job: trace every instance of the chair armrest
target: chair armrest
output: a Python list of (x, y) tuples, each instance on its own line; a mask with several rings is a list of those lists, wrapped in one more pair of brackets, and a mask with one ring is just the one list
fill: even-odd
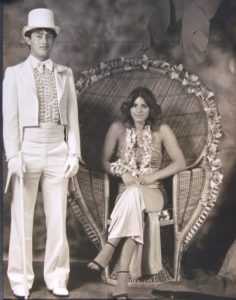
[(180, 172), (173, 176), (173, 215), (175, 226), (176, 231), (185, 233), (194, 223), (200, 215), (203, 208), (200, 201), (207, 191), (207, 187), (209, 183), (209, 170), (203, 167), (199, 167)]
[(80, 223), (88, 236), (98, 249), (100, 249), (104, 243), (106, 239), (107, 218), (109, 201), (109, 182), (108, 175), (103, 172), (89, 169), (85, 164), (81, 164), (78, 172), (75, 178), (74, 183), (75, 191), (70, 194), (68, 199), (76, 218)]

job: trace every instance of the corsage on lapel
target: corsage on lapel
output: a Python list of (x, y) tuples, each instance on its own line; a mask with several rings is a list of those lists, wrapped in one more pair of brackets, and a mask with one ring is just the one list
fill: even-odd
[(56, 63), (54, 67), (56, 85), (58, 98), (59, 103), (61, 99), (63, 94), (65, 85), (68, 72), (68, 68), (60, 65), (56, 65)]
[(67, 67), (55, 64), (55, 71), (58, 75), (62, 75), (61, 76), (66, 74), (67, 72), (68, 67), (67, 69)]

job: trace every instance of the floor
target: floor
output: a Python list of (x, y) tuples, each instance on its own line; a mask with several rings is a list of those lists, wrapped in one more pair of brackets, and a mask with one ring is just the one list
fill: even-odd
[[(71, 263), (71, 267), (70, 278), (68, 284), (68, 288), (70, 292), (70, 296), (65, 299), (112, 299), (113, 286), (104, 284), (100, 278), (100, 276), (91, 271), (87, 269), (85, 263)], [(54, 295), (47, 290), (43, 278), (42, 263), (37, 262), (34, 263), (35, 281), (32, 290), (30, 291), (30, 295), (29, 299), (58, 299)], [(152, 289), (129, 288), (129, 295), (130, 299), (168, 299), (163, 297), (157, 298), (151, 294)], [(9, 285), (9, 282), (6, 276), (6, 262), (4, 262), (4, 299), (15, 299), (14, 295), (13, 295)]]
[[(109, 285), (103, 283), (99, 275), (87, 269), (86, 263), (71, 262), (71, 269), (70, 278), (68, 284), (68, 288), (70, 292), (70, 296), (66, 299), (72, 300), (79, 299), (77, 300), (88, 299), (112, 299), (113, 286)], [(236, 298), (214, 297), (216, 296), (198, 294), (198, 293), (190, 294), (194, 289), (188, 289), (186, 294), (186, 285), (183, 293), (181, 283), (178, 288), (174, 287), (175, 291), (179, 293), (170, 293), (166, 291), (165, 285), (163, 285), (163, 289), (155, 291), (149, 288), (129, 288), (128, 293), (130, 299), (148, 299), (167, 300), (171, 299), (180, 300), (223, 300), (236, 299)], [(53, 300), (58, 298), (47, 290), (43, 278), (43, 266), (41, 262), (35, 262), (34, 265), (35, 277), (35, 281), (30, 293), (29, 299), (49, 299)], [(4, 280), (4, 300), (11, 299), (15, 299), (14, 295), (12, 294), (6, 274), (6, 269), (7, 263), (3, 262)], [(171, 290), (171, 284), (167, 287)]]

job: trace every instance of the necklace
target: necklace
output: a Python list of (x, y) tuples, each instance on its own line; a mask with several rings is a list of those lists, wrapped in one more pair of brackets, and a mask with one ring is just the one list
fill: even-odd
[(138, 138), (136, 128), (126, 129), (126, 146), (123, 150), (122, 157), (115, 162), (111, 164), (111, 170), (113, 174), (120, 176), (124, 173), (127, 172), (136, 177), (140, 175), (147, 174), (150, 170), (150, 166), (153, 148), (152, 139), (152, 134), (150, 126), (146, 125), (142, 131), (142, 133)]

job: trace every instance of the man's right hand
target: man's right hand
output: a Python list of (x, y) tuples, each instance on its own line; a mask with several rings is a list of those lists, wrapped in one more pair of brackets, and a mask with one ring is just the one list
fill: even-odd
[(23, 177), (23, 174), (26, 170), (25, 164), (24, 164), (22, 159), (21, 154), (17, 154), (8, 160), (8, 169), (10, 174), (14, 174), (18, 176), (19, 177)]

